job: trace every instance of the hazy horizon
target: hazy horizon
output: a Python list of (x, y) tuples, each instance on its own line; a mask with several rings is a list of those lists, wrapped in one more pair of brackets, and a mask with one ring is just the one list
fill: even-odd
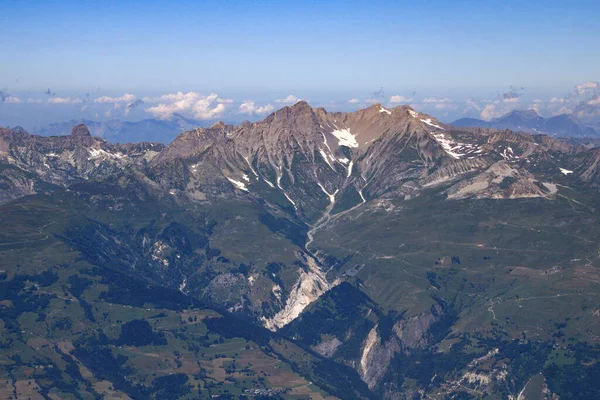
[(600, 39), (600, 31), (592, 29), (600, 5), (593, 1), (536, 1), (525, 4), (513, 0), (494, 5), (464, 0), (457, 2), (369, 2), (347, 7), (340, 1), (271, 4), (263, 1), (192, 4), (130, 1), (126, 4), (18, 2), (1, 1), (0, 34), (11, 39), (0, 43), (0, 51), (11, 60), (0, 65), (0, 125), (32, 128), (73, 119), (137, 121), (148, 118), (168, 119), (175, 113), (201, 120), (241, 121), (258, 119), (283, 106), (304, 98), (313, 106), (335, 111), (351, 111), (378, 102), (388, 106), (408, 104), (447, 123), (464, 116), (488, 120), (516, 109), (534, 109), (544, 116), (571, 113), (588, 122), (600, 118), (599, 75), (600, 55), (589, 51)]

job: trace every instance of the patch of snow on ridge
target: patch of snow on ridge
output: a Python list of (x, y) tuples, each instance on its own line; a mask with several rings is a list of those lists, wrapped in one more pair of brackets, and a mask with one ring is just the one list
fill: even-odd
[(335, 203), (335, 196), (339, 190), (338, 188), (333, 194), (330, 194), (319, 181), (317, 181), (318, 186), (319, 186), (324, 193), (329, 197), (330, 201), (331, 204)]
[(379, 112), (382, 113), (387, 113), (389, 116), (391, 113), (390, 111), (386, 109), (381, 106), (380, 105), (380, 109)]
[(121, 159), (125, 157), (123, 154), (117, 153), (111, 153), (106, 151), (102, 149), (94, 149), (92, 148), (87, 151), (90, 155), (90, 156), (87, 161), (94, 159), (101, 158), (105, 159), (106, 158), (110, 158)]
[(283, 195), (284, 193), (284, 195), (287, 199), (294, 207), (295, 208), (297, 208), (296, 203), (287, 195), (288, 194), (284, 192)]
[(342, 158), (338, 159), (339, 162), (345, 164), (346, 164), (351, 160), (349, 160), (346, 158)]
[(423, 122), (426, 123), (426, 124), (439, 129), (444, 130), (442, 127), (433, 123), (431, 118), (427, 118), (429, 119), (419, 119)]
[(441, 145), (445, 152), (454, 158), (457, 159), (468, 154), (475, 154), (480, 153), (480, 148), (476, 145), (465, 143), (458, 143), (451, 139), (453, 138), (448, 138), (446, 134), (441, 132), (429, 132), (440, 145)]
[(408, 111), (413, 118), (418, 118), (418, 113), (412, 110), (408, 110)]
[(338, 140), (338, 144), (341, 146), (345, 146), (354, 148), (358, 148), (358, 143), (354, 135), (349, 131), (351, 130), (347, 129), (338, 129), (331, 132)]
[(240, 182), (230, 178), (227, 178), (231, 183), (235, 185), (238, 189), (248, 192), (248, 190), (246, 186), (243, 182)]
[(565, 175), (568, 175), (573, 173), (573, 171), (562, 168), (559, 168), (561, 173)]
[(350, 177), (351, 173), (352, 173), (353, 163), (351, 160), (348, 167), (347, 176), (348, 177)]
[(319, 149), (319, 151), (322, 157), (330, 167), (331, 169), (335, 171), (335, 169), (332, 164), (331, 164), (327, 155), (324, 151), (325, 150)]
[(268, 180), (264, 178), (262, 179), (272, 188), (274, 188), (274, 185)]
[(249, 175), (244, 174), (243, 177), (243, 178), (246, 182), (250, 182), (250, 180), (248, 176)]

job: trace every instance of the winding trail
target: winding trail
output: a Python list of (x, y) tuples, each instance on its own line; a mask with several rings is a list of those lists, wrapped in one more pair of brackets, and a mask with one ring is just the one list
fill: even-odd
[[(43, 238), (33, 239), (21, 241), (6, 243), (0, 243), (0, 246), (7, 246), (17, 244), (33, 243), (34, 242), (43, 241), (47, 240), (50, 236), (49, 234), (46, 234)], [(38, 228), (38, 232), (42, 235), (43, 235), (43, 229), (50, 225), (54, 224), (57, 221), (53, 221), (49, 223), (42, 226)]]

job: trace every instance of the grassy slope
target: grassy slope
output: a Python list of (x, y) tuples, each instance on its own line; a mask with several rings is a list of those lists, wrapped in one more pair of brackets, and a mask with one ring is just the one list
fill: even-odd
[[(2, 301), (0, 330), (2, 335), (1, 392), (6, 395), (30, 395), (36, 399), (36, 392), (63, 398), (126, 398), (183, 396), (189, 398), (214, 394), (230, 395), (237, 398), (247, 389), (283, 388), (288, 391), (279, 394), (286, 398), (333, 398), (321, 389), (349, 398), (369, 395), (363, 384), (344, 367), (334, 365), (285, 339), (216, 311), (178, 292), (135, 279), (106, 265), (97, 268), (82, 254), (62, 239), (67, 229), (98, 216), (74, 200), (64, 203), (65, 199), (55, 195), (53, 202), (41, 197), (30, 197), (1, 207), (0, 258)], [(148, 321), (152, 334), (163, 339), (149, 345), (120, 342), (123, 324), (135, 320)], [(318, 371), (325, 368), (334, 376), (328, 378)], [(114, 227), (123, 222), (116, 219), (107, 223)]]
[[(423, 312), (432, 304), (431, 296), (436, 295), (451, 301), (464, 313), (455, 331), (483, 330), (492, 323), (501, 324), (515, 336), (525, 332), (535, 336), (552, 334), (555, 322), (562, 322), (570, 316), (566, 330), (579, 340), (596, 341), (591, 333), (600, 329), (599, 320), (591, 317), (600, 295), (600, 272), (597, 267), (598, 249), (598, 218), (588, 205), (582, 205), (561, 197), (554, 201), (542, 199), (457, 201), (441, 200), (432, 193), (411, 201), (395, 203), (385, 206), (395, 211), (387, 212), (380, 208), (358, 208), (316, 234), (316, 241), (328, 252), (341, 259), (350, 254), (354, 255), (341, 269), (362, 266), (357, 276), (365, 282), (364, 290), (374, 300), (385, 308), (399, 310), (408, 309), (408, 315)], [(488, 309), (493, 304), (493, 313)]]

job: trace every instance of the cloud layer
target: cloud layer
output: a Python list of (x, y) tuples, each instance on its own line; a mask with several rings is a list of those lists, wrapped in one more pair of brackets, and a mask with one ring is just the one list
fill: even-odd
[(224, 99), (213, 93), (207, 96), (194, 92), (183, 93), (178, 91), (177, 93), (164, 95), (157, 98), (144, 98), (143, 101), (149, 103), (157, 103), (157, 105), (144, 109), (155, 117), (161, 119), (169, 119), (175, 114), (179, 114), (189, 117), (204, 120), (213, 119), (219, 117), (226, 109), (227, 105), (233, 102), (231, 99)]
[(253, 115), (263, 115), (271, 113), (275, 108), (270, 104), (262, 106), (257, 106), (254, 101), (245, 101), (240, 105), (238, 110), (240, 114)]
[(291, 94), (286, 97), (287, 98), (281, 99), (276, 99), (275, 102), (277, 103), (288, 104), (292, 104), (302, 100)]

